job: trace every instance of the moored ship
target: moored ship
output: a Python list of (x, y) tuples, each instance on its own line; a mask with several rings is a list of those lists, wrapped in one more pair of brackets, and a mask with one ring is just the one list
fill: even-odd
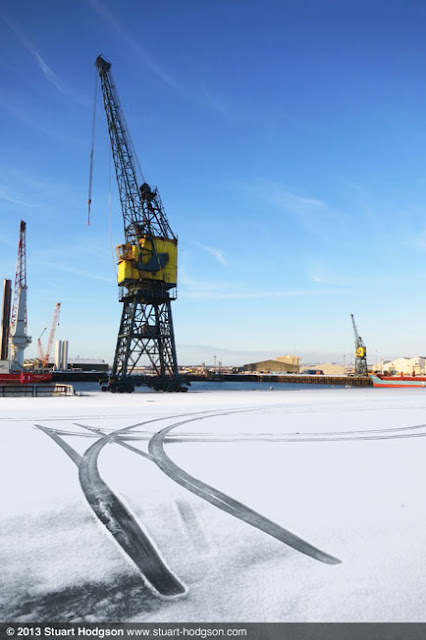
[(371, 375), (370, 379), (374, 387), (393, 388), (420, 387), (426, 387), (426, 376), (387, 376), (377, 374), (379, 375)]
[(50, 372), (41, 373), (23, 372), (18, 372), (14, 373), (0, 373), (0, 385), (11, 384), (36, 384), (41, 383), (48, 382), (52, 380), (52, 373)]

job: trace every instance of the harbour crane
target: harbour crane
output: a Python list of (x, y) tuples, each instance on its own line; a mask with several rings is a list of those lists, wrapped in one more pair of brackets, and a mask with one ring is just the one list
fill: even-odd
[(360, 335), (359, 335), (353, 313), (351, 316), (355, 338), (355, 375), (364, 376), (368, 376), (367, 357), (367, 352), (366, 347)]
[(61, 303), (57, 302), (55, 306), (53, 317), (48, 339), (47, 347), (45, 353), (41, 341), (42, 336), (46, 330), (45, 328), (38, 339), (38, 346), (39, 356), (44, 369), (49, 363), (49, 359), (53, 344), (53, 342), (57, 327), (59, 323), (59, 319), (61, 306)]
[(47, 329), (47, 327), (45, 327), (37, 340), (38, 350), (39, 359), (40, 363), (42, 363), (44, 359), (44, 350), (41, 342), (41, 338), (44, 334)]
[(10, 358), (10, 371), (24, 371), (24, 349), (31, 343), (31, 339), (27, 334), (27, 288), (26, 261), (26, 223), (21, 219), (20, 226), (16, 273), (15, 277), (13, 303), (11, 316), (9, 336)]
[[(111, 63), (99, 54), (95, 63), (99, 74), (123, 217), (125, 242), (116, 247), (118, 262), (118, 284), (120, 288), (120, 300), (123, 306), (112, 370), (107, 385), (101, 388), (115, 392), (132, 392), (136, 386), (147, 385), (157, 390), (170, 391), (187, 391), (186, 380), (178, 374), (176, 347), (172, 318), (171, 301), (177, 298), (177, 238), (170, 226), (157, 189), (147, 184), (143, 176), (127, 128), (114, 81), (111, 74)], [(148, 367), (151, 375), (141, 375), (141, 367)]]

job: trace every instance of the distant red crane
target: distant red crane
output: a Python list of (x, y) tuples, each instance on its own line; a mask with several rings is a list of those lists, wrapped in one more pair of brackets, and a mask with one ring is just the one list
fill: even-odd
[(55, 308), (52, 323), (48, 339), (47, 347), (45, 352), (44, 352), (41, 341), (41, 337), (46, 329), (44, 329), (42, 333), (38, 339), (38, 346), (39, 356), (43, 367), (46, 367), (48, 365), (49, 359), (53, 344), (56, 329), (59, 323), (59, 317), (60, 313), (61, 303), (57, 302)]

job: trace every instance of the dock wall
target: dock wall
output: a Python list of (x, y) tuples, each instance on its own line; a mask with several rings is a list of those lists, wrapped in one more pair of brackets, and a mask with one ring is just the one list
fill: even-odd
[[(324, 375), (301, 375), (293, 374), (289, 375), (267, 374), (218, 374), (207, 376), (191, 374), (186, 374), (187, 381), (218, 382), (232, 382), (245, 383), (254, 382), (302, 384), (317, 385), (339, 385), (361, 387), (366, 387), (371, 386), (371, 380), (367, 377), (330, 376)], [(66, 372), (53, 371), (53, 382), (96, 382), (107, 377), (106, 372), (74, 372), (70, 371)]]

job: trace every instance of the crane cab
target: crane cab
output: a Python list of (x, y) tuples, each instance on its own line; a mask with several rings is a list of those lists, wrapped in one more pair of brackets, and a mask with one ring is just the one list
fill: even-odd
[(127, 243), (116, 246), (116, 250), (118, 261), (118, 285), (126, 285), (136, 281), (147, 280), (164, 282), (169, 287), (174, 287), (177, 283), (177, 240), (173, 239), (143, 236), (134, 244)]

